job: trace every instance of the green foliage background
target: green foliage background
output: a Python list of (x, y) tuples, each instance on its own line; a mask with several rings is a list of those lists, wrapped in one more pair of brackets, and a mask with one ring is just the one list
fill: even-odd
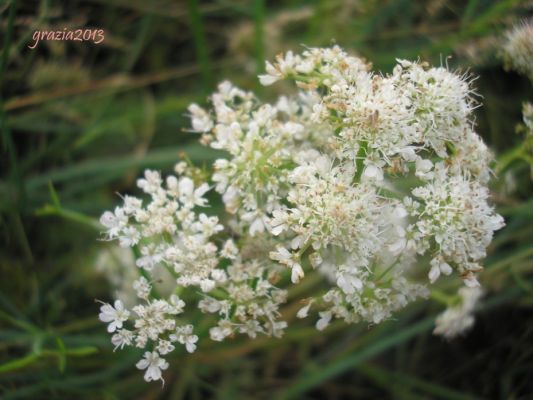
[[(532, 1), (284, 0), (145, 1), (141, 0), (30, 1), (4, 0), (0, 2), (0, 213), (0, 398), (5, 399), (158, 399), (261, 399), (346, 399), (476, 399), (481, 398), (532, 399), (533, 347), (533, 207), (531, 177), (531, 151), (515, 131), (521, 120), (521, 102), (533, 99), (531, 81), (503, 69), (498, 54), (502, 31), (531, 14)], [(467, 336), (448, 343), (431, 335), (434, 317), (443, 306), (418, 302), (392, 320), (375, 327), (334, 324), (324, 332), (317, 332), (309, 322), (295, 321), (283, 339), (234, 339), (219, 345), (204, 339), (195, 355), (176, 354), (171, 358), (165, 386), (146, 384), (134, 366), (140, 351), (113, 352), (105, 326), (97, 320), (99, 306), (94, 299), (110, 300), (111, 289), (103, 274), (95, 269), (96, 257), (108, 245), (100, 239), (99, 215), (119, 202), (117, 194), (135, 192), (134, 181), (146, 166), (169, 172), (182, 151), (197, 165), (209, 166), (217, 154), (197, 144), (197, 136), (187, 132), (186, 106), (192, 102), (204, 103), (218, 81), (229, 79), (269, 100), (286, 87), (260, 88), (256, 77), (266, 60), (287, 49), (299, 51), (306, 46), (324, 46), (336, 43), (372, 61), (376, 69), (389, 72), (397, 58), (420, 59), (470, 72), (479, 77), (475, 83), (482, 105), (477, 111), (478, 130), (497, 155), (492, 198), (508, 224), (495, 238), (480, 279), (487, 292), (474, 329)], [(28, 49), (34, 30), (66, 29), (91, 27), (105, 29), (105, 42), (41, 42), (35, 50)], [(311, 277), (290, 291), (290, 299), (309, 293), (320, 284)], [(287, 319), (292, 320), (299, 304), (293, 301), (283, 310)], [(214, 195), (214, 211), (221, 210), (219, 199)], [(516, 190), (510, 191), (509, 176), (514, 177)]]

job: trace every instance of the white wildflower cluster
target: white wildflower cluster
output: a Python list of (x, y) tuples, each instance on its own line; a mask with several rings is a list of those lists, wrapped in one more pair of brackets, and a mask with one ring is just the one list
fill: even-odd
[[(194, 350), (197, 338), (182, 316), (191, 288), (200, 311), (218, 318), (208, 333), (216, 342), (242, 332), (252, 338), (259, 334), (280, 337), (287, 324), (279, 319), (279, 306), (286, 301), (286, 292), (274, 285), (284, 282), (284, 269), (294, 285), (312, 271), (323, 278), (323, 286), (296, 315), (301, 319), (315, 313), (317, 330), (325, 329), (335, 317), (349, 323), (363, 321), (375, 325), (416, 299), (429, 296), (429, 286), (442, 275), (458, 274), (469, 288), (479, 286), (476, 276), (494, 231), (503, 226), (503, 220), (487, 202), (491, 154), (473, 129), (472, 111), (475, 106), (467, 77), (421, 63), (399, 60), (391, 75), (374, 74), (367, 63), (336, 48), (308, 49), (301, 56), (289, 52), (266, 66), (266, 74), (258, 77), (265, 86), (283, 79), (295, 81), (299, 91), (290, 97), (281, 96), (274, 104), (261, 103), (253, 94), (224, 81), (211, 99), (212, 110), (194, 104), (189, 107), (193, 131), (201, 134), (201, 142), (229, 155), (215, 161), (212, 179), (229, 215), (227, 227), (197, 210), (208, 205), (204, 196), (210, 186), (193, 177), (183, 165), (177, 167), (178, 176), (168, 177), (165, 183), (157, 172), (148, 171), (138, 185), (152, 198), (144, 208), (140, 199), (125, 196), (123, 206), (104, 214), (101, 221), (107, 228), (107, 237), (138, 249), (137, 265), (148, 278), (137, 280), (138, 298), (144, 303), (131, 308), (103, 306), (101, 320), (111, 323), (115, 346), (152, 346), (137, 367), (147, 369), (145, 379), (158, 379), (168, 364), (160, 358), (180, 342), (190, 351)], [(176, 293), (167, 298), (158, 297), (151, 288), (150, 273), (157, 264), (169, 269), (176, 279)]]
[(506, 68), (512, 69), (528, 77), (533, 81), (533, 19), (519, 24), (513, 29), (507, 32), (505, 36), (505, 42), (503, 46), (502, 53)]
[[(232, 239), (228, 239), (220, 246), (215, 245), (215, 238), (223, 228), (217, 217), (195, 212), (195, 208), (207, 206), (207, 200), (203, 197), (210, 187), (206, 183), (196, 184), (192, 178), (184, 174), (187, 170), (181, 163), (176, 166), (177, 176), (168, 176), (165, 183), (158, 172), (147, 170), (143, 179), (139, 179), (137, 185), (150, 197), (145, 207), (141, 199), (129, 196), (124, 197), (124, 204), (111, 212), (104, 213), (100, 221), (107, 229), (107, 240), (117, 239), (123, 248), (133, 247), (138, 253), (136, 264), (143, 276), (133, 282), (132, 288), (138, 298), (133, 307), (126, 309), (122, 300), (116, 300), (114, 305), (106, 304), (101, 306), (100, 320), (108, 324), (108, 331), (113, 334), (111, 341), (116, 349), (131, 346), (150, 349), (136, 366), (140, 369), (146, 369), (145, 380), (149, 381), (162, 379), (161, 371), (167, 368), (169, 364), (161, 357), (175, 350), (176, 344), (182, 344), (189, 353), (195, 352), (198, 337), (194, 332), (194, 327), (182, 318), (187, 303), (177, 295), (187, 288), (193, 289), (197, 308), (208, 314), (215, 314), (219, 317), (210, 331), (212, 340), (221, 340), (236, 333), (244, 333), (253, 338), (259, 333), (280, 337), (287, 323), (279, 320), (278, 306), (286, 300), (286, 291), (276, 288), (273, 284), (278, 267), (270, 260), (243, 260)], [(161, 267), (168, 271), (166, 277), (174, 280), (174, 293), (162, 297), (157, 289)]]

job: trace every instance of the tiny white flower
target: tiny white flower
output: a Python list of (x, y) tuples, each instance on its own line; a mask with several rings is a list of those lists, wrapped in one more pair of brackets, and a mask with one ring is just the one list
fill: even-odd
[(254, 236), (258, 233), (263, 233), (265, 229), (263, 220), (261, 217), (257, 217), (251, 224), (249, 230), (251, 236)]
[(377, 181), (382, 181), (383, 179), (383, 171), (381, 168), (374, 164), (371, 164), (367, 165), (363, 172), (363, 176), (367, 178), (376, 180)]
[(405, 237), (399, 236), (396, 241), (390, 244), (389, 244), (388, 248), (391, 253), (396, 256), (399, 255), (406, 246), (407, 245), (407, 241)]
[(209, 186), (205, 183), (201, 184), (198, 188), (195, 189), (193, 180), (188, 177), (182, 177), (178, 182), (179, 199), (182, 204), (187, 207), (191, 208), (195, 206), (204, 206), (207, 204), (207, 200), (203, 197), (205, 193), (209, 190)]
[(186, 338), (185, 343), (186, 349), (189, 353), (193, 353), (196, 349), (196, 343), (198, 340), (198, 336), (196, 335), (191, 335)]
[(226, 326), (222, 327), (223, 326), (218, 326), (210, 329), (210, 338), (215, 341), (223, 341), (226, 337), (231, 335), (232, 331), (231, 327)]
[(320, 331), (324, 330), (329, 324), (331, 320), (332, 316), (332, 315), (331, 311), (323, 311), (325, 312), (320, 312), (319, 314), (321, 318), (317, 321), (316, 325), (316, 329)]
[(363, 285), (361, 280), (355, 276), (351, 274), (343, 272), (339, 272), (337, 276), (337, 285), (341, 288), (344, 293), (348, 294), (352, 294), (362, 289)]
[(119, 233), (122, 228), (122, 224), (127, 222), (125, 218), (118, 217), (115, 213), (106, 210), (100, 219), (100, 223), (108, 229), (108, 233), (111, 238), (116, 237)]
[(283, 247), (278, 245), (275, 251), (270, 252), (270, 258), (274, 260), (279, 261), (280, 263), (288, 266), (292, 264), (292, 253), (287, 250), (287, 249)]
[(147, 299), (150, 293), (151, 289), (151, 285), (150, 285), (145, 277), (140, 277), (138, 280), (134, 281), (133, 285), (133, 289), (135, 290), (138, 297), (142, 299)]
[(469, 274), (465, 277), (464, 277), (463, 281), (467, 287), (472, 288), (476, 288), (480, 286), (479, 282), (473, 274)]
[(288, 325), (286, 321), (276, 321), (271, 323), (271, 335), (276, 338), (280, 338), (283, 336), (284, 332)]
[(267, 74), (263, 74), (258, 76), (261, 85), (266, 86), (272, 85), (274, 83), (279, 80), (279, 77)]
[(100, 309), (99, 319), (103, 322), (109, 323), (107, 330), (111, 333), (116, 331), (118, 329), (122, 328), (124, 322), (129, 319), (130, 312), (124, 308), (123, 302), (119, 300), (115, 300), (114, 307), (109, 304), (103, 304)]
[(440, 264), (440, 271), (445, 275), (450, 275), (452, 272), (453, 271), (451, 266), (447, 263), (443, 261)]
[(198, 104), (192, 103), (188, 108), (188, 110), (191, 114), (192, 126), (194, 131), (199, 132), (206, 132), (210, 131), (213, 127), (213, 123), (210, 117), (206, 111), (197, 105)]
[(211, 276), (214, 281), (220, 283), (225, 283), (228, 279), (228, 277), (225, 271), (221, 269), (216, 269), (211, 272)]
[(111, 342), (115, 347), (114, 351), (118, 348), (122, 349), (124, 346), (128, 346), (132, 344), (132, 341), (134, 336), (133, 332), (130, 331), (125, 329), (119, 329), (112, 337)]
[(215, 281), (214, 281), (210, 279), (203, 279), (200, 283), (201, 290), (205, 293), (209, 292), (214, 289), (215, 285)]
[(428, 274), (428, 277), (431, 283), (435, 283), (438, 278), (439, 278), (441, 271), (439, 266), (438, 263), (434, 263), (436, 264), (432, 264), (431, 268)]
[(119, 237), (119, 243), (121, 247), (132, 247), (136, 245), (139, 241), (141, 237), (140, 233), (135, 227), (131, 226), (128, 226), (124, 228), (123, 233), (124, 234)]
[(137, 368), (141, 370), (146, 369), (144, 376), (145, 381), (149, 382), (161, 379), (164, 382), (162, 378), (162, 371), (167, 369), (169, 365), (167, 361), (160, 357), (159, 353), (156, 350), (151, 352), (145, 352), (144, 358), (139, 361), (136, 365)]
[(298, 283), (304, 276), (304, 272), (300, 264), (298, 263), (293, 263), (291, 267), (291, 279), (292, 283)]
[(162, 355), (168, 354), (168, 353), (172, 352), (175, 348), (175, 347), (170, 341), (164, 340), (159, 340), (158, 344), (156, 348), (158, 352)]
[(170, 308), (169, 313), (174, 314), (179, 314), (183, 312), (185, 306), (185, 302), (176, 295), (172, 294), (170, 297), (170, 303), (171, 307)]
[(439, 278), (441, 273), (446, 276), (451, 274), (453, 271), (451, 266), (443, 260), (441, 256), (432, 259), (430, 263), (431, 267), (430, 271), (428, 275), (431, 283), (433, 283)]
[(309, 260), (313, 268), (317, 268), (318, 267), (322, 264), (323, 260), (322, 257), (319, 252), (315, 252), (310, 255), (309, 256)]
[(175, 342), (176, 341), (184, 345), (185, 345), (187, 351), (190, 353), (194, 352), (196, 348), (196, 343), (198, 340), (198, 336), (193, 334), (193, 325), (186, 325), (184, 326), (180, 326), (176, 328), (176, 333), (169, 335), (170, 340)]
[(187, 169), (187, 163), (183, 161), (179, 161), (174, 167), (174, 171), (179, 175), (183, 174)]
[(312, 306), (313, 302), (313, 300), (310, 300), (305, 306), (299, 309), (296, 315), (298, 319), (299, 318), (302, 319), (307, 317), (311, 306)]
[(434, 174), (430, 171), (433, 167), (433, 163), (431, 161), (431, 160), (419, 158), (416, 161), (416, 171), (415, 175), (420, 178), (423, 179), (432, 179)]
[(237, 247), (232, 239), (228, 239), (225, 243), (221, 251), (221, 256), (228, 259), (235, 259), (239, 252)]

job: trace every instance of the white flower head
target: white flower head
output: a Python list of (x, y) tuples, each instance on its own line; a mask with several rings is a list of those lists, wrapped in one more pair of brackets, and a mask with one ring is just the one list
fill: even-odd
[[(428, 286), (443, 276), (455, 273), (463, 278), (462, 303), (440, 316), (435, 331), (448, 336), (472, 324), (472, 294), (480, 284), (476, 278), (495, 231), (505, 224), (491, 205), (488, 187), (492, 155), (474, 129), (473, 109), (477, 106), (470, 78), (441, 67), (430, 67), (427, 63), (399, 60), (390, 74), (373, 72), (369, 63), (335, 46), (328, 48), (305, 48), (300, 55), (289, 51), (266, 63), (265, 73), (258, 78), (266, 86), (282, 79), (294, 82), (298, 91), (270, 104), (228, 82), (221, 83), (205, 108), (193, 103), (188, 109), (192, 131), (202, 135), (201, 143), (226, 155), (215, 160), (211, 177), (204, 171), (178, 162), (174, 175), (163, 177), (159, 171), (147, 170), (137, 184), (143, 192), (143, 200), (125, 195), (123, 204), (101, 215), (106, 240), (117, 240), (121, 246), (135, 248), (134, 276), (129, 284), (134, 295), (130, 313), (121, 302), (101, 306), (100, 320), (107, 323), (115, 349), (130, 346), (149, 349), (137, 366), (145, 371), (145, 380), (159, 380), (169, 364), (161, 358), (181, 343), (189, 354), (197, 349), (198, 337), (187, 313), (196, 310), (210, 316), (198, 325), (207, 328), (212, 341), (228, 340), (235, 335), (281, 337), (287, 327), (280, 308), (288, 299), (287, 285), (299, 283), (309, 263), (325, 291), (310, 297), (297, 313), (298, 319), (307, 317), (312, 304), (319, 316), (316, 328), (323, 331), (334, 318), (349, 323), (380, 324), (413, 301), (430, 296)], [(209, 181), (222, 199), (225, 215), (219, 217), (197, 211), (208, 206)], [(280, 277), (289, 269), (291, 284)]]

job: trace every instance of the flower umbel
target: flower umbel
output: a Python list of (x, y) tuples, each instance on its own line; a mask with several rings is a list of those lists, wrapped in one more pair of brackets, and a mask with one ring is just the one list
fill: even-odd
[[(193, 103), (189, 108), (193, 131), (201, 135), (201, 142), (228, 155), (215, 161), (210, 181), (198, 170), (178, 163), (175, 174), (164, 179), (159, 172), (148, 170), (137, 183), (146, 199), (125, 196), (123, 205), (103, 214), (101, 221), (106, 228), (106, 238), (137, 250), (136, 266), (143, 275), (132, 284), (138, 302), (129, 311), (120, 303), (102, 306), (101, 320), (108, 323), (115, 348), (131, 346), (150, 349), (136, 367), (146, 370), (146, 381), (162, 379), (162, 372), (169, 364), (160, 357), (180, 348), (192, 354), (203, 340), (186, 317), (193, 308), (214, 318), (208, 334), (213, 341), (229, 340), (241, 333), (252, 339), (260, 335), (280, 337), (287, 327), (279, 309), (287, 300), (286, 286), (305, 280), (309, 273), (319, 277), (325, 289), (307, 296), (298, 318), (315, 317), (317, 330), (325, 330), (332, 321), (379, 323), (418, 298), (428, 298), (431, 285), (440, 280), (459, 278), (462, 307), (439, 318), (437, 332), (449, 336), (471, 324), (470, 294), (478, 290), (478, 273), (494, 232), (505, 224), (489, 203), (490, 152), (474, 130), (472, 112), (476, 104), (468, 77), (423, 63), (400, 60), (390, 75), (371, 72), (370, 65), (336, 47), (322, 49), (310, 48), (299, 54), (289, 52), (266, 65), (266, 73), (259, 78), (266, 86), (281, 80), (294, 81), (299, 90), (293, 97), (281, 96), (273, 105), (260, 102), (255, 95), (224, 81), (210, 98), (210, 110)], [(225, 205), (227, 225), (223, 226), (217, 217), (202, 212), (211, 183)], [(154, 285), (163, 269), (173, 284), (169, 292), (161, 292)]]

